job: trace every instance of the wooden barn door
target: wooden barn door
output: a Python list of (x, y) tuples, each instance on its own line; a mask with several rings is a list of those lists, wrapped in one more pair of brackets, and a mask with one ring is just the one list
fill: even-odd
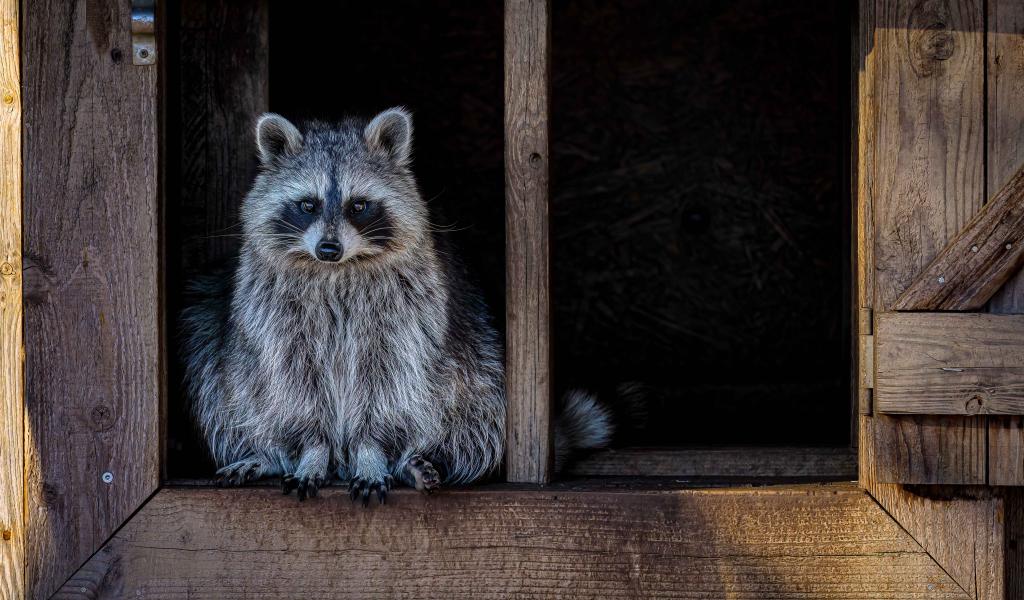
[(1024, 286), (1016, 274), (1024, 258), (1024, 150), (1024, 107), (1017, 92), (1024, 84), (1024, 6), (1016, 0), (926, 2), (881, 0), (862, 2), (859, 163), (859, 292), (862, 375), (861, 409), (866, 425), (864, 443), (873, 451), (870, 468), (878, 481), (913, 484), (1024, 485), (1024, 318)]
[(859, 342), (859, 463), (861, 484), (967, 592), (977, 598), (1024, 598), (1019, 540), (1024, 532), (1019, 491), (1004, 486), (1024, 486), (1024, 313), (1024, 279), (1017, 273), (1024, 259), (1024, 130), (1024, 4), (1017, 0), (861, 0), (858, 30), (856, 180), (857, 331)]
[(24, 187), (23, 191), (26, 414), (25, 487), (27, 597), (50, 597), (158, 487), (160, 463), (160, 338), (162, 329), (159, 292), (158, 111), (152, 3), (123, 0), (42, 0), (21, 3), (21, 20)]

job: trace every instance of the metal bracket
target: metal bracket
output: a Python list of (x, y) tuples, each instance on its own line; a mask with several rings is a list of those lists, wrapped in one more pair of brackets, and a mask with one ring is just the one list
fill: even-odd
[(157, 53), (155, 35), (155, 6), (156, 0), (133, 0), (131, 14), (132, 50), (132, 61), (134, 65), (156, 65)]
[(858, 396), (859, 413), (865, 415), (871, 415), (873, 411), (873, 395), (875, 368), (875, 357), (873, 327), (873, 311), (869, 308), (860, 308), (859, 313), (858, 334), (858, 359), (859, 369), (857, 385), (860, 392)]

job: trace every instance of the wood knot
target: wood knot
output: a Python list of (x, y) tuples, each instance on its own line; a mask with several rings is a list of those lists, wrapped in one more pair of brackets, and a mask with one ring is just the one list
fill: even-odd
[(3, 540), (8, 541), (12, 539), (13, 535), (12, 531), (5, 529), (4, 529), (0, 535), (2, 535)]
[(115, 419), (113, 415), (113, 411), (107, 406), (102, 404), (98, 404), (91, 409), (90, 414), (90, 421), (95, 431), (103, 431), (108, 429), (113, 426)]
[(0, 273), (4, 276), (12, 276), (16, 271), (14, 265), (9, 262), (3, 262), (0, 266)]
[(965, 412), (970, 415), (978, 414), (982, 409), (984, 405), (984, 400), (981, 395), (975, 394), (968, 399), (965, 404)]
[(540, 153), (534, 152), (529, 155), (529, 161), (530, 165), (534, 168), (539, 168), (542, 163), (542, 157)]
[(936, 72), (940, 62), (950, 59), (954, 53), (956, 44), (953, 32), (946, 30), (944, 24), (938, 23), (932, 29), (914, 30), (910, 32), (911, 39), (910, 46), (913, 58), (912, 64), (916, 73), (924, 77), (930, 76)]
[(61, 500), (62, 495), (59, 489), (55, 485), (48, 483), (44, 483), (42, 486), (42, 497), (45, 504), (52, 507), (58, 505)]
[(955, 34), (948, 24), (950, 20), (949, 9), (946, 3), (938, 0), (926, 0), (916, 3), (910, 12), (906, 26), (907, 43), (913, 69), (918, 76), (927, 77), (932, 75), (941, 68), (942, 62), (951, 58), (956, 50)]

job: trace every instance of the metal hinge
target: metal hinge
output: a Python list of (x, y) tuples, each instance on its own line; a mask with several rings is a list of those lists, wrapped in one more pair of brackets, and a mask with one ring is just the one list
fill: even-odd
[(859, 312), (858, 335), (858, 370), (859, 374), (858, 383), (859, 392), (858, 396), (859, 410), (860, 414), (871, 415), (872, 411), (875, 365), (873, 325), (873, 314), (871, 308), (861, 308)]
[(157, 55), (155, 35), (155, 6), (156, 0), (132, 0), (131, 22), (132, 44), (132, 62), (136, 65), (152, 65), (156, 64)]

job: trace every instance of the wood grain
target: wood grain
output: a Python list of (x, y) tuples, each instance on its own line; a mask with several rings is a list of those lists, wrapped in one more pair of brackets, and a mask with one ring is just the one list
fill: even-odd
[(868, 441), (878, 438), (869, 429), (878, 423), (879, 416), (862, 416), (860, 420), (859, 470), (861, 486), (926, 550), (947, 573), (975, 598), (997, 600), (1009, 597), (1004, 595), (1004, 507), (1002, 499), (983, 488), (966, 488), (956, 493), (941, 495), (931, 486), (910, 487), (879, 480), (879, 474), (891, 472), (880, 465), (891, 449), (878, 447)]
[(875, 378), (875, 409), (881, 413), (968, 415), (985, 414), (1024, 415), (1024, 315), (998, 315), (978, 313), (882, 313), (877, 316), (875, 337), (877, 366)]
[(329, 490), (319, 500), (301, 504), (272, 490), (162, 489), (55, 598), (236, 598), (321, 597), (344, 598), (424, 597), (521, 598), (536, 597), (673, 598), (971, 598), (928, 555), (863, 492), (848, 484), (713, 490), (676, 490), (659, 492), (531, 491), (479, 488), (426, 497), (402, 490), (388, 506), (365, 510), (351, 505), (343, 492)]
[[(886, 482), (882, 477), (892, 477), (895, 470), (880, 467), (878, 439), (890, 439), (897, 418), (881, 415), (862, 414), (859, 419), (858, 435), (859, 473), (860, 483), (883, 508), (974, 598), (1004, 599), (1002, 570), (1003, 531), (1000, 527), (1003, 507), (999, 499), (988, 497), (942, 497), (925, 495), (904, 485)], [(894, 55), (900, 36), (908, 42), (911, 38), (899, 23), (899, 9), (894, 3), (875, 0), (862, 0), (859, 4), (859, 67), (857, 78), (858, 105), (856, 235), (858, 241), (856, 277), (857, 303), (863, 309), (884, 309), (884, 302), (876, 300), (875, 276), (882, 269), (889, 268), (885, 253), (876, 262), (875, 249), (875, 202), (892, 203), (892, 196), (878, 197), (881, 192), (891, 188), (893, 184), (879, 181), (879, 177), (894, 179), (902, 176), (889, 164), (901, 143), (910, 143), (914, 138), (901, 139), (898, 118), (888, 118), (885, 130), (879, 126), (884, 113), (897, 117), (900, 99)], [(860, 399), (870, 398), (870, 390), (859, 384)], [(940, 120), (936, 125), (936, 136), (950, 128)], [(930, 417), (922, 420), (957, 421), (960, 417)], [(926, 149), (929, 128), (925, 128), (919, 137)], [(879, 428), (887, 428), (887, 435), (875, 434)], [(927, 162), (929, 153), (921, 151), (922, 161)], [(895, 295), (889, 293), (884, 297), (890, 301)]]
[[(1020, 102), (1024, 94), (1024, 4), (1015, 0), (988, 0), (988, 20), (986, 37), (988, 66), (988, 93), (987, 104), (988, 130), (987, 145), (988, 151), (987, 178), (988, 190), (995, 190), (1004, 185), (1024, 162), (1024, 103)], [(993, 485), (1024, 485), (1024, 417), (992, 417), (988, 418), (989, 449), (988, 482)], [(996, 313), (1024, 313), (1024, 277), (1018, 274), (999, 290), (989, 303), (989, 311)]]
[(544, 483), (551, 478), (552, 450), (551, 394), (549, 211), (548, 90), (550, 58), (550, 0), (506, 0), (505, 7), (505, 150), (507, 287), (506, 298), (507, 339), (506, 348), (507, 431), (506, 468), (508, 481)]
[[(984, 195), (984, 46), (983, 4), (978, 0), (955, 2), (922, 2), (914, 0), (877, 0), (873, 3), (870, 86), (871, 159), (869, 179), (872, 212), (871, 239), (873, 255), (873, 307), (876, 312), (890, 310), (898, 297), (982, 206)], [(903, 458), (880, 454), (880, 480), (910, 483), (985, 483), (985, 416), (877, 416), (870, 430), (880, 448), (901, 449)]]
[(802, 478), (818, 480), (854, 480), (857, 475), (856, 454), (849, 448), (788, 447), (682, 448), (644, 448), (626, 448), (597, 452), (572, 463), (567, 470), (570, 475), (590, 477), (600, 476), (637, 477), (713, 478)]
[(910, 311), (937, 310), (964, 311), (982, 309), (992, 296), (1017, 272), (1024, 261), (1024, 167), (1021, 167), (894, 303), (893, 309)]
[(19, 598), (25, 595), (24, 461), (24, 397), (22, 315), (22, 292), (21, 103), (19, 37), (19, 9), (17, 0), (0, 0), (0, 598)]
[[(130, 3), (111, 0), (31, 2), (22, 18), (22, 60), (24, 88), (24, 279), (27, 423), (26, 442), (26, 544), (28, 597), (49, 597), (158, 486), (160, 425), (159, 374), (157, 112), (157, 68), (131, 65)], [(107, 471), (114, 477), (109, 485), (101, 479)]]

